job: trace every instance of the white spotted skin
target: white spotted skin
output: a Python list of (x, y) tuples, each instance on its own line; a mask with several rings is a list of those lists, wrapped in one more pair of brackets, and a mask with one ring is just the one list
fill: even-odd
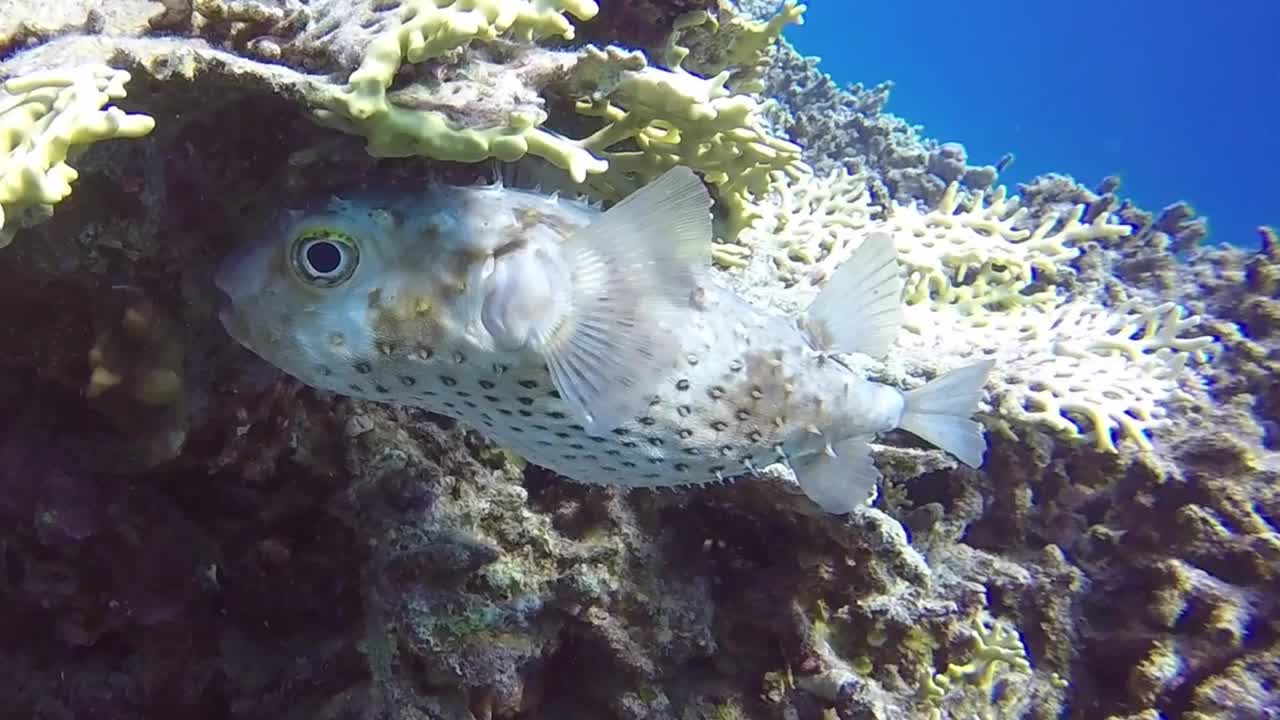
[[(355, 398), (414, 406), (460, 420), (527, 460), (577, 482), (642, 487), (678, 486), (727, 480), (778, 461), (821, 452), (844, 438), (893, 430), (901, 419), (903, 396), (898, 390), (864, 380), (817, 348), (791, 318), (760, 310), (708, 277), (689, 298), (687, 322), (678, 329), (681, 352), (664, 379), (647, 391), (648, 409), (619, 427), (589, 434), (556, 392), (542, 357), (529, 350), (506, 352), (472, 333), (466, 319), (475, 313), (464, 292), (452, 297), (448, 285), (472, 271), (469, 267), (446, 269), (453, 251), (495, 247), (493, 237), (512, 230), (512, 207), (532, 204), (555, 219), (556, 231), (542, 225), (524, 232), (557, 234), (589, 222), (596, 211), (577, 204), (508, 189), (450, 189), (446, 204), (403, 198), (376, 207), (344, 202), (327, 221), (362, 237), (362, 266), (342, 292), (311, 293), (279, 269), (288, 225), (226, 261), (218, 281), (231, 300), (223, 316), (228, 331), (250, 349), (308, 385)], [(422, 227), (442, 215), (471, 235), (432, 232), (430, 241), (446, 247), (424, 247)], [(388, 205), (398, 220), (385, 224)]]

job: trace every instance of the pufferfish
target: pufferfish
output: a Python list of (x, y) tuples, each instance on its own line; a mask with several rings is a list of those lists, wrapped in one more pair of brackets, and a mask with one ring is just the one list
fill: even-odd
[(319, 211), (284, 211), (223, 261), (214, 280), (227, 298), (220, 316), (229, 334), (254, 353), (310, 386), (355, 398), (415, 406), (462, 421), (528, 461), (578, 482), (643, 487), (701, 484), (749, 475), (772, 463), (787, 463), (805, 493), (827, 512), (844, 514), (873, 496), (879, 477), (868, 443), (880, 433), (903, 428), (976, 467), (987, 449), (981, 426), (973, 420), (992, 361), (969, 364), (908, 392), (863, 378), (837, 359), (839, 353), (887, 354), (901, 321), (902, 283), (891, 236), (871, 234), (803, 313), (789, 316), (755, 306), (710, 275), (711, 197), (691, 169), (675, 167), (604, 212), (583, 202), (497, 183), (470, 187), (437, 186), (420, 192), (375, 191), (332, 200)]

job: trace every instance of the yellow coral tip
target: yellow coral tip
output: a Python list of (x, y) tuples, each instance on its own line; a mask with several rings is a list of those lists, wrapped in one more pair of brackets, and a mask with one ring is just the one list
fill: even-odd
[(108, 390), (120, 384), (123, 378), (119, 375), (103, 367), (97, 367), (92, 371), (89, 383), (85, 391), (86, 397), (91, 399), (98, 397)]

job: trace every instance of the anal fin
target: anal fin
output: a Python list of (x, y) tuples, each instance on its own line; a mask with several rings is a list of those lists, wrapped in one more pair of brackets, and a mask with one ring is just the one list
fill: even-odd
[(862, 436), (847, 439), (832, 447), (833, 452), (813, 454), (792, 463), (798, 483), (806, 495), (826, 511), (833, 514), (847, 513), (873, 499), (881, 476), (871, 457), (868, 437)]

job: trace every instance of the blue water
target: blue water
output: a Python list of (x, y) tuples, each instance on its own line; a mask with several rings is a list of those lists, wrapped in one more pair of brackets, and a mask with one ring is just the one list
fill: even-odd
[(1043, 172), (1064, 172), (1090, 187), (1109, 174), (1122, 176), (1121, 193), (1152, 212), (1184, 199), (1210, 220), (1209, 243), (1226, 242), (1256, 248), (1258, 224), (1280, 225), (1280, 0), (1223, 0), (1214, 4), (1184, 0), (1081, 0), (1059, 3), (995, 0), (984, 3), (925, 0), (906, 3), (859, 0), (809, 0), (805, 26), (788, 28), (787, 36), (802, 54), (822, 56), (822, 68), (839, 83), (894, 81), (887, 110), (924, 129), (924, 136), (965, 144), (971, 164), (993, 164), (1007, 151), (1017, 158), (1000, 179), (1011, 188)]

